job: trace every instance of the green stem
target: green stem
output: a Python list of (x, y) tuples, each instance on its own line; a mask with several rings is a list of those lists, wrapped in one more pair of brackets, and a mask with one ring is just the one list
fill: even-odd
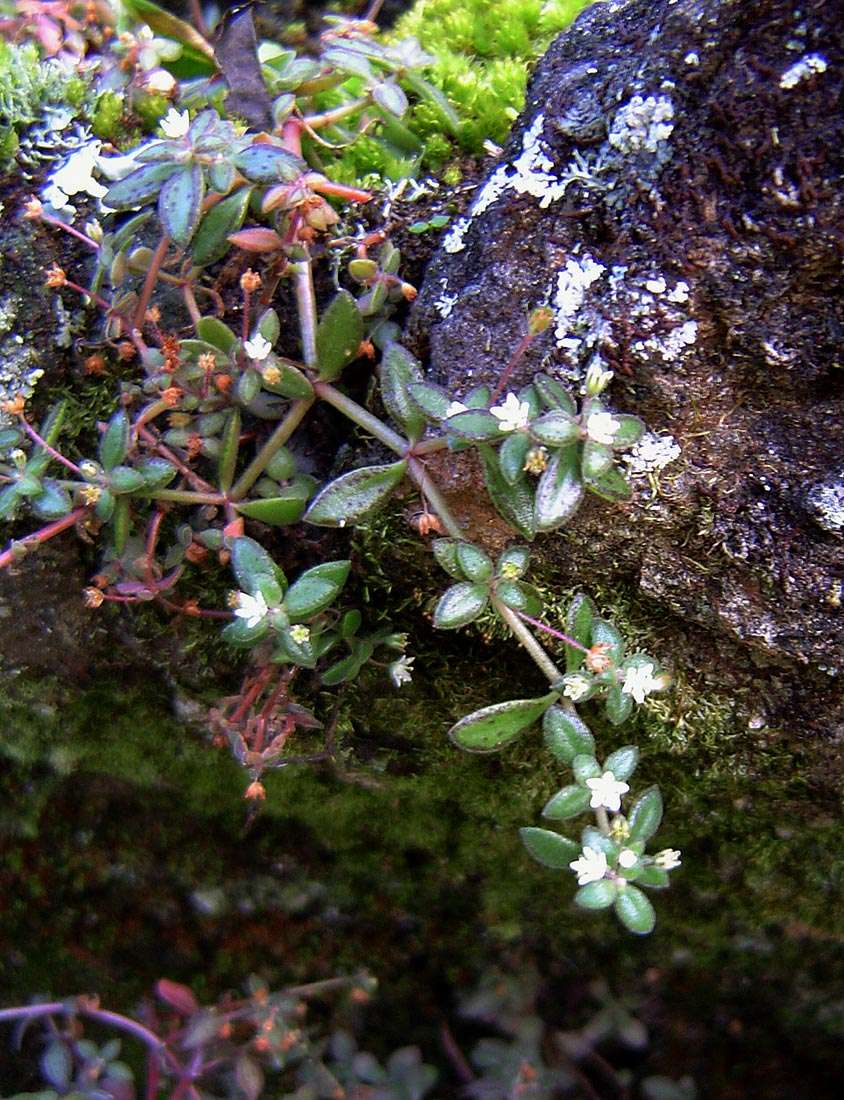
[(236, 502), (242, 500), (252, 486), (258, 479), (274, 456), (293, 434), (313, 404), (313, 398), (297, 400), (292, 404), (285, 417), (258, 452), (253, 460), (239, 478), (228, 495), (230, 501)]
[[(497, 613), (507, 624), (518, 641), (525, 649), (552, 685), (559, 683), (563, 675), (530, 631), (524, 624), (515, 612), (500, 601), (494, 594), (491, 601)], [(566, 706), (566, 701), (561, 699), (561, 705)], [(568, 703), (568, 708), (574, 709)]]
[(316, 369), (317, 365), (316, 332), (317, 324), (317, 310), (312, 277), (311, 260), (304, 260), (291, 265), (293, 275), (304, 362), (308, 368)]
[(407, 440), (391, 429), (379, 419), (327, 382), (314, 382), (314, 391), (320, 398), (340, 411), (348, 418), (402, 457), (406, 456), (411, 446)]
[(413, 444), (412, 451), (413, 456), (420, 456), (438, 452), (448, 448), (448, 439), (444, 435), (432, 438)]
[(602, 834), (606, 836), (610, 835), (610, 827), (607, 812), (604, 807), (599, 807), (595, 809), (595, 814), (598, 826)]
[(187, 490), (177, 490), (162, 489), (154, 490), (149, 494), (150, 498), (156, 500), (198, 505), (202, 504), (221, 505), (225, 504), (225, 496), (220, 493), (208, 493), (194, 492)]

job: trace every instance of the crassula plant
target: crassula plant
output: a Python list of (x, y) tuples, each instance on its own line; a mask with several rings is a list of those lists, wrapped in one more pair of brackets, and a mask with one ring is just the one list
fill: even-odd
[[(274, 77), (264, 76), (274, 109), (272, 130), (257, 130), (226, 116), (223, 100), (209, 106), (214, 87), (187, 89), (183, 102), (164, 117), (159, 136), (102, 167), (109, 180), (102, 222), (81, 232), (32, 198), (24, 216), (73, 233), (96, 257), (88, 284), (55, 265), (47, 274), (47, 285), (96, 306), (103, 314), (102, 349), (87, 365), (96, 374), (111, 353), (127, 366), (113, 412), (89, 454), (72, 453), (62, 442), (66, 408), (58, 403), (35, 427), (20, 393), (3, 406), (11, 425), (0, 433), (0, 519), (40, 523), (0, 553), (0, 566), (12, 566), (50, 539), (72, 528), (99, 545), (101, 558), (85, 597), (87, 605), (155, 603), (163, 612), (203, 620), (248, 657), (241, 691), (211, 709), (210, 726), (245, 768), (252, 807), (265, 797), (264, 770), (330, 755), (290, 756), (295, 729), (319, 729), (321, 719), (297, 699), (297, 679), (307, 670), (329, 689), (356, 677), (369, 662), (381, 662), (397, 687), (413, 675), (406, 636), (386, 628), (368, 629), (359, 610), (343, 602), (351, 559), (332, 558), (289, 578), (276, 560), (285, 530), (298, 523), (341, 530), (363, 524), (400, 495), (416, 494), (435, 559), (451, 579), (433, 611), (435, 627), (458, 630), (486, 613), (498, 617), (548, 680), (545, 695), (498, 702), (459, 719), (449, 733), (456, 746), (471, 752), (498, 752), (541, 719), (551, 757), (574, 776), (543, 810), (549, 823), (595, 813), (577, 842), (551, 829), (526, 828), (522, 835), (529, 852), (547, 867), (573, 871), (580, 887), (575, 899), (584, 909), (612, 908), (629, 930), (646, 934), (654, 925), (653, 909), (640, 887), (663, 888), (680, 855), (668, 849), (650, 856), (645, 849), (661, 821), (662, 803), (656, 787), (646, 788), (621, 810), (639, 755), (626, 745), (601, 760), (576, 706), (600, 704), (610, 724), (619, 725), (669, 679), (652, 657), (626, 650), (619, 632), (584, 595), (575, 598), (564, 624), (549, 623), (539, 590), (527, 581), (530, 542), (569, 523), (588, 492), (613, 503), (629, 499), (632, 491), (615, 459), (645, 431), (640, 419), (611, 410), (605, 396), (612, 372), (591, 371), (579, 395), (545, 372), (515, 391), (509, 381), (531, 342), (554, 318), (545, 306), (530, 313), (523, 338), (493, 385), (455, 393), (428, 382), (421, 365), (401, 343), (393, 312), (416, 291), (399, 276), (401, 256), (384, 234), (344, 221), (349, 209), (369, 201), (369, 193), (332, 180), (307, 140), (320, 130), (313, 96), (363, 81), (352, 114), (401, 114), (403, 86), (428, 94), (411, 75), (418, 59), (411, 48), (381, 47), (358, 21), (333, 21), (321, 55), (306, 70), (283, 58)], [(515, 532), (514, 543), (494, 560), (453, 514), (428, 460), (438, 451), (476, 449), (490, 502)], [(322, 402), (379, 443), (385, 456), (321, 483), (297, 458), (313, 409)], [(385, 414), (381, 418), (352, 398), (342, 376), (351, 362), (380, 356), (374, 375)], [(241, 271), (236, 302), (224, 302), (212, 274), (223, 259)], [(339, 290), (318, 302), (313, 270), (332, 259)], [(289, 287), (296, 314), (291, 326), (275, 308), (279, 286)], [(560, 669), (539, 638), (564, 646), (565, 667)], [(142, 229), (151, 245), (136, 243)]]

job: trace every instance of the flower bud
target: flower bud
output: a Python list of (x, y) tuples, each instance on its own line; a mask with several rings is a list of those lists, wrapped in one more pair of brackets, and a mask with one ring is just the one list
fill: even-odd
[(598, 396), (608, 387), (614, 376), (614, 372), (603, 368), (600, 358), (596, 356), (591, 362), (587, 371), (584, 385), (586, 392), (589, 396)]
[(531, 336), (536, 336), (541, 334), (547, 330), (553, 321), (553, 311), (548, 307), (539, 307), (531, 312), (528, 319), (528, 331)]

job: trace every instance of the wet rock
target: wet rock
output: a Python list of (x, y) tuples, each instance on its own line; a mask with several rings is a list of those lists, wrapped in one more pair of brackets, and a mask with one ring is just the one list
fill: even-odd
[[(841, 595), (842, 334), (844, 319), (841, 219), (844, 202), (844, 123), (840, 111), (844, 70), (844, 21), (838, 0), (798, 6), (779, 0), (632, 0), (593, 5), (556, 41), (535, 71), (524, 115), (465, 217), (452, 227), (430, 269), (412, 318), (411, 340), (435, 379), (462, 393), (473, 384), (494, 383), (525, 330), (526, 313), (539, 305), (551, 305), (556, 323), (531, 348), (512, 381), (521, 386), (540, 368), (578, 388), (590, 363), (616, 372), (609, 398), (613, 408), (642, 415), (652, 430), (631, 458), (634, 503), (620, 507), (593, 500), (562, 535), (540, 541), (539, 554), (565, 584), (629, 580), (655, 606), (703, 626), (714, 644), (689, 658), (711, 671), (723, 665), (727, 638), (752, 668), (821, 670), (819, 697), (833, 714), (832, 675), (844, 667)], [(468, 461), (451, 473), (455, 508), (468, 499), (478, 509), (478, 473)]]

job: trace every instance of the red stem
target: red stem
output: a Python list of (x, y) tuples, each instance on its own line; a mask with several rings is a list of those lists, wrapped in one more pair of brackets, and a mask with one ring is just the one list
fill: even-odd
[(81, 477), (82, 473), (78, 466), (63, 456), (41, 437), (37, 431), (27, 422), (22, 414), (20, 420), (25, 431), (30, 438), (41, 447), (57, 461), (77, 475)]
[(551, 635), (564, 642), (568, 645), (585, 653), (590, 653), (589, 649), (560, 631), (550, 627), (520, 611), (516, 610), (515, 612), (519, 617), (533, 626)]
[(76, 524), (78, 520), (88, 512), (88, 507), (81, 507), (74, 510), (66, 516), (51, 523), (20, 540), (16, 540), (10, 548), (0, 555), (0, 570), (15, 561), (16, 557), (15, 547), (34, 545), (39, 545), (45, 542)]
[(491, 397), (491, 404), (496, 401), (505, 388), (511, 376), (513, 371), (523, 357), (534, 338), (533, 334), (528, 332), (521, 340), (508, 363), (504, 369), (497, 385)]
[(153, 293), (159, 270), (165, 258), (170, 243), (170, 239), (165, 233), (162, 237), (153, 254), (135, 313), (134, 327), (137, 331), (142, 329), (147, 309)]

